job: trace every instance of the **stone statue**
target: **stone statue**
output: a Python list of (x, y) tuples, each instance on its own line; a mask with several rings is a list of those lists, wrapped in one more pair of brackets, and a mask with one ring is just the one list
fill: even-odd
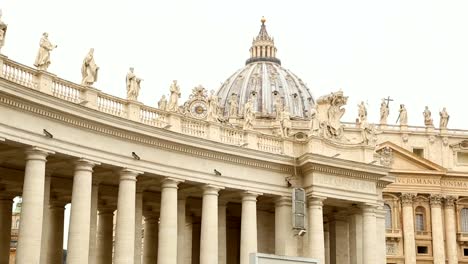
[(244, 130), (253, 128), (253, 120), (255, 119), (255, 115), (253, 107), (253, 97), (250, 97), (244, 107), (244, 124), (243, 128)]
[(2, 14), (2, 10), (0, 10), (0, 50), (1, 52), (1, 48), (4, 46), (6, 34), (7, 28), (7, 24), (6, 24), (1, 20)]
[(397, 122), (400, 121), (400, 125), (402, 126), (406, 126), (408, 124), (408, 120), (407, 111), (404, 105), (405, 104), (400, 104), (399, 115)]
[(162, 110), (166, 110), (167, 106), (167, 100), (165, 95), (162, 95), (161, 99), (158, 102), (158, 109)]
[(319, 122), (318, 118), (317, 105), (313, 105), (310, 110), (311, 124), (311, 134), (315, 135), (318, 134), (319, 128)]
[(290, 133), (289, 133), (292, 127), (291, 121), (290, 118), (290, 114), (288, 110), (283, 110), (283, 112), (281, 112), (281, 117), (280, 121), (281, 131), (283, 137), (288, 137)]
[(237, 117), (238, 111), (238, 101), (237, 94), (233, 93), (232, 94), (229, 100), (229, 114), (228, 112), (229, 117)]
[(166, 110), (175, 112), (178, 111), (178, 99), (179, 99), (181, 94), (179, 86), (177, 84), (177, 80), (173, 80), (173, 82), (170, 87), (170, 94), (169, 103)]
[(360, 122), (359, 126), (361, 130), (362, 142), (366, 144), (368, 144), (371, 142), (375, 142), (376, 140), (376, 132), (375, 128), (373, 124), (369, 124), (367, 120), (365, 118), (364, 120)]
[(424, 119), (424, 123), (426, 127), (433, 127), (433, 120), (431, 116), (431, 112), (428, 108), (428, 106), (425, 106), (425, 109), (423, 113)]
[(83, 61), (82, 68), (81, 67), (82, 79), (82, 85), (89, 86), (93, 85), (93, 83), (97, 81), (99, 68), (96, 64), (94, 60), (94, 50), (95, 49), (91, 48), (88, 54)]
[(216, 95), (214, 90), (211, 90), (211, 93), (208, 99), (208, 103), (207, 120), (210, 121), (218, 121), (219, 105), (219, 97)]
[(446, 107), (444, 107), (442, 111), (440, 113), (440, 129), (446, 129), (448, 124), (449, 118), (450, 117), (446, 109)]
[(380, 124), (387, 124), (387, 120), (389, 113), (389, 106), (385, 99), (382, 99), (381, 105), (380, 108)]
[(283, 98), (278, 95), (277, 95), (275, 99), (274, 106), (276, 114), (276, 120), (280, 121), (282, 118), (282, 112), (284, 111), (284, 107)]
[(321, 97), (317, 100), (320, 125), (324, 130), (324, 135), (330, 138), (338, 139), (342, 139), (344, 129), (341, 123), (341, 119), (345, 112), (344, 105), (346, 105), (348, 97), (344, 96), (341, 90), (340, 91)]
[(363, 101), (361, 101), (361, 102), (358, 106), (358, 117), (361, 124), (363, 121), (367, 120), (367, 110)]
[(43, 33), (43, 36), (40, 41), (40, 46), (34, 65), (39, 69), (37, 70), (42, 70), (46, 71), (50, 64), (51, 63), (50, 58), (50, 51), (51, 51), (55, 48), (57, 48), (57, 45), (52, 45), (50, 41), (48, 39), (48, 33)]
[(131, 67), (126, 77), (127, 97), (128, 100), (137, 100), (140, 90), (141, 87), (140, 86), (142, 79), (136, 77), (136, 75), (134, 73), (134, 69), (135, 68)]

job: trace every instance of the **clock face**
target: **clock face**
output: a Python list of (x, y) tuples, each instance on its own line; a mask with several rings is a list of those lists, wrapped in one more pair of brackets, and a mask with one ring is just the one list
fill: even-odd
[(206, 103), (202, 102), (195, 102), (191, 104), (190, 108), (190, 112), (193, 117), (201, 119), (205, 118), (207, 115), (207, 107)]

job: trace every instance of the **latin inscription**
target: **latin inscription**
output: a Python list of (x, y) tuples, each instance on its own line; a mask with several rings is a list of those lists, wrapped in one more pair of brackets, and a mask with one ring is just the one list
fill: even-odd
[(396, 183), (403, 184), (425, 185), (429, 185), (445, 187), (450, 188), (468, 188), (468, 181), (454, 180), (445, 179), (441, 181), (440, 179), (428, 178), (413, 178), (397, 177), (396, 182)]
[(370, 193), (375, 193), (376, 189), (374, 182), (368, 182), (361, 180), (346, 178), (337, 176), (329, 175), (314, 175), (314, 184), (320, 185), (324, 185), (338, 189), (351, 190)]

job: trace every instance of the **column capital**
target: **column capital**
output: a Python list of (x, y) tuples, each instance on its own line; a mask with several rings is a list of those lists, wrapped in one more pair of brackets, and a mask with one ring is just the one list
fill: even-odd
[(358, 205), (360, 206), (358, 207), (362, 210), (363, 214), (375, 214), (376, 212), (377, 206), (375, 205), (367, 204)]
[(403, 206), (412, 206), (414, 198), (417, 195), (414, 193), (402, 193), (400, 197)]
[(445, 208), (454, 208), (455, 202), (457, 199), (457, 197), (456, 196), (452, 196), (448, 195), (449, 196), (445, 196), (444, 200), (445, 206)]
[(258, 196), (262, 195), (262, 193), (260, 193), (249, 191), (245, 191), (241, 193), (242, 201), (252, 201), (256, 202)]
[(292, 198), (289, 196), (280, 196), (276, 198), (274, 202), (275, 202), (275, 207), (290, 206), (292, 206)]
[(98, 162), (97, 162), (83, 158), (79, 158), (79, 159), (74, 160), (73, 164), (75, 165), (75, 171), (84, 171), (93, 172), (93, 170), (94, 166), (99, 165), (101, 164)]
[(25, 150), (26, 158), (26, 160), (37, 160), (46, 161), (47, 156), (55, 154), (55, 152), (53, 151), (42, 148), (41, 147), (33, 146), (34, 147), (30, 147)]
[(433, 207), (439, 207), (439, 208), (441, 207), (443, 198), (442, 195), (438, 194), (432, 194), (430, 197), (430, 206)]
[(166, 177), (162, 180), (161, 181), (161, 187), (164, 188), (173, 188), (178, 189), (178, 185), (184, 181), (182, 180), (176, 179), (174, 178)]
[(323, 201), (327, 200), (326, 199), (326, 197), (322, 197), (309, 195), (308, 194), (307, 198), (309, 206), (318, 206), (322, 207), (323, 205)]
[(124, 169), (119, 170), (120, 181), (126, 181), (124, 180), (135, 181), (136, 183), (137, 177), (137, 176), (143, 173), (143, 172), (138, 171), (126, 168), (122, 168)]
[(206, 184), (202, 186), (203, 194), (204, 195), (214, 195), (219, 196), (219, 191), (225, 188), (219, 186), (207, 184)]

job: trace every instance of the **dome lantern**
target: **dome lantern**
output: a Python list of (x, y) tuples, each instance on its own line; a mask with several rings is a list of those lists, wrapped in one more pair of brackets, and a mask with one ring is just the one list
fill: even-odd
[(281, 65), (281, 61), (278, 59), (276, 57), (277, 50), (274, 44), (274, 39), (268, 35), (265, 24), (266, 20), (263, 16), (261, 22), (261, 28), (259, 33), (256, 38), (253, 39), (252, 46), (249, 51), (250, 51), (250, 58), (245, 63), (248, 64), (253, 62), (264, 61), (268, 61), (276, 63)]

